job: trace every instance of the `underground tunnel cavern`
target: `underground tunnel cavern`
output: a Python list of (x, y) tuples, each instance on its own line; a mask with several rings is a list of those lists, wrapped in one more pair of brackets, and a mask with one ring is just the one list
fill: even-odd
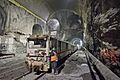
[[(120, 0), (0, 0), (0, 63), (0, 72), (0, 80), (3, 77), (2, 74), (7, 71), (9, 65), (15, 66), (15, 65), (23, 67), (23, 72), (20, 68), (21, 73), (15, 76), (14, 75), (7, 79), (8, 78), (2, 79), (4, 80), (11, 80), (11, 77), (15, 77), (21, 75), (26, 71), (28, 71), (23, 66), (22, 62), (24, 62), (24, 59), (27, 54), (27, 39), (32, 35), (48, 35), (61, 41), (70, 43), (71, 44), (75, 44), (82, 51), (88, 50), (96, 59), (94, 59), (90, 55), (91, 59), (87, 62), (92, 62), (89, 64), (94, 64), (99, 65), (96, 63), (97, 59), (101, 65), (103, 65), (109, 69), (114, 75), (110, 74), (103, 75), (107, 72), (103, 72), (104, 70), (100, 69), (101, 71), (97, 73), (102, 75), (105, 80), (109, 77), (109, 79), (107, 80), (117, 80), (116, 77), (120, 77), (120, 23)], [(77, 59), (73, 59), (74, 57), (70, 58), (70, 63), (68, 58), (68, 62), (66, 61), (68, 67), (72, 69), (72, 68), (75, 69), (68, 64), (70, 64), (74, 65), (74, 62), (72, 64), (72, 60), (75, 61), (78, 59), (83, 60), (84, 59), (77, 58), (78, 56), (74, 55)], [(63, 74), (64, 72), (68, 73), (69, 71), (68, 72), (64, 71), (67, 70), (66, 67), (63, 70)], [(86, 77), (82, 77), (80, 80), (84, 79)], [(17, 62), (21, 63), (17, 65), (16, 62)], [(88, 75), (87, 74), (83, 75), (88, 77)], [(114, 76), (113, 79), (109, 76)], [(98, 69), (98, 70), (102, 67), (97, 67)], [(5, 77), (9, 76), (11, 75), (5, 75), (7, 76)], [(86, 48), (85, 50), (83, 49)], [(21, 60), (20, 62), (18, 61)], [(16, 72), (17, 73), (20, 71)]]

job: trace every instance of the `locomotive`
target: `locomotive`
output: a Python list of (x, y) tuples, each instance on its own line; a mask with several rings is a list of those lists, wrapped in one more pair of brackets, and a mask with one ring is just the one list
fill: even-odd
[(54, 48), (55, 48), (57, 53), (59, 54), (58, 57), (58, 65), (56, 66), (60, 67), (64, 62), (65, 57), (69, 56), (74, 53), (77, 49), (78, 48), (74, 45), (64, 41), (59, 40), (55, 38), (50, 37), (52, 36), (44, 35), (32, 35), (28, 38), (27, 39), (27, 53), (25, 61), (26, 64), (28, 69), (29, 69), (30, 72), (34, 71), (36, 72), (40, 71), (38, 72), (46, 72), (51, 71), (51, 49)]

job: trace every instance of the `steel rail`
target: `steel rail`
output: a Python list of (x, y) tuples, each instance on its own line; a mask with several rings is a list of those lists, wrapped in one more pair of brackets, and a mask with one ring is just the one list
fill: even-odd
[(31, 73), (29, 70), (28, 72), (27, 72), (24, 74), (20, 76), (13, 79), (14, 80), (18, 80), (27, 75)]

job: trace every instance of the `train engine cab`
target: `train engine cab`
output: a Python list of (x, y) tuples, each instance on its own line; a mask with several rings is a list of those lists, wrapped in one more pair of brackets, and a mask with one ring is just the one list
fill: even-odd
[(28, 66), (29, 71), (37, 71), (35, 72), (40, 71), (48, 71), (48, 70), (50, 67), (49, 62), (50, 64), (49, 49), (49, 37), (47, 36), (40, 36), (34, 35), (36, 36), (30, 36), (27, 40), (27, 53), (25, 63), (26, 61), (27, 68)]
[(64, 41), (59, 40), (55, 38), (49, 37), (51, 36), (43, 35), (31, 35), (27, 40), (27, 53), (25, 63), (26, 61), (27, 67), (30, 70), (28, 71), (32, 71), (39, 72), (37, 71), (44, 72), (51, 71), (53, 73), (58, 73), (59, 70), (61, 66), (62, 66), (69, 55), (73, 54), (77, 49), (76, 46)]

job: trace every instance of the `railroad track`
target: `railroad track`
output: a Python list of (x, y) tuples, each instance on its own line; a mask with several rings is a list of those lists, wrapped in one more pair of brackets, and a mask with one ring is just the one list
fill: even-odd
[(23, 74), (27, 71), (25, 68), (25, 66), (22, 66), (15, 68), (7, 71), (0, 74), (0, 80), (11, 80), (17, 76), (19, 76)]
[(18, 57), (14, 58), (16, 57), (12, 58), (2, 59), (0, 59), (0, 68), (3, 67), (14, 65), (17, 63), (18, 65), (20, 62), (24, 62), (24, 58), (16, 58)]
[(38, 80), (39, 79), (47, 73), (45, 71), (43, 74), (42, 72), (39, 76), (34, 79), (34, 80)]
[(13, 79), (14, 80), (18, 80), (27, 75), (31, 73), (29, 70), (28, 72), (27, 72), (24, 74), (20, 76)]
[(10, 56), (12, 55), (8, 56), (4, 56), (0, 57), (0, 61), (2, 59), (13, 58), (15, 56)]
[(11, 80), (16, 77), (21, 75), (28, 71), (26, 67), (25, 66), (23, 61), (21, 61), (21, 62), (13, 64), (14, 65), (10, 65), (6, 67), (4, 66), (0, 68), (0, 80), (2, 79), (3, 80)]
[(25, 65), (24, 61), (21, 61), (21, 62), (13, 64), (8, 66), (4, 66), (0, 68), (0, 75), (3, 74), (8, 73), (13, 70), (13, 71), (22, 66), (23, 68), (25, 66), (24, 63)]
[(18, 77), (13, 79), (14, 80), (37, 80), (44, 76), (46, 73), (46, 72), (41, 73), (38, 75), (34, 72), (30, 73), (32, 72), (26, 72), (26, 73)]

